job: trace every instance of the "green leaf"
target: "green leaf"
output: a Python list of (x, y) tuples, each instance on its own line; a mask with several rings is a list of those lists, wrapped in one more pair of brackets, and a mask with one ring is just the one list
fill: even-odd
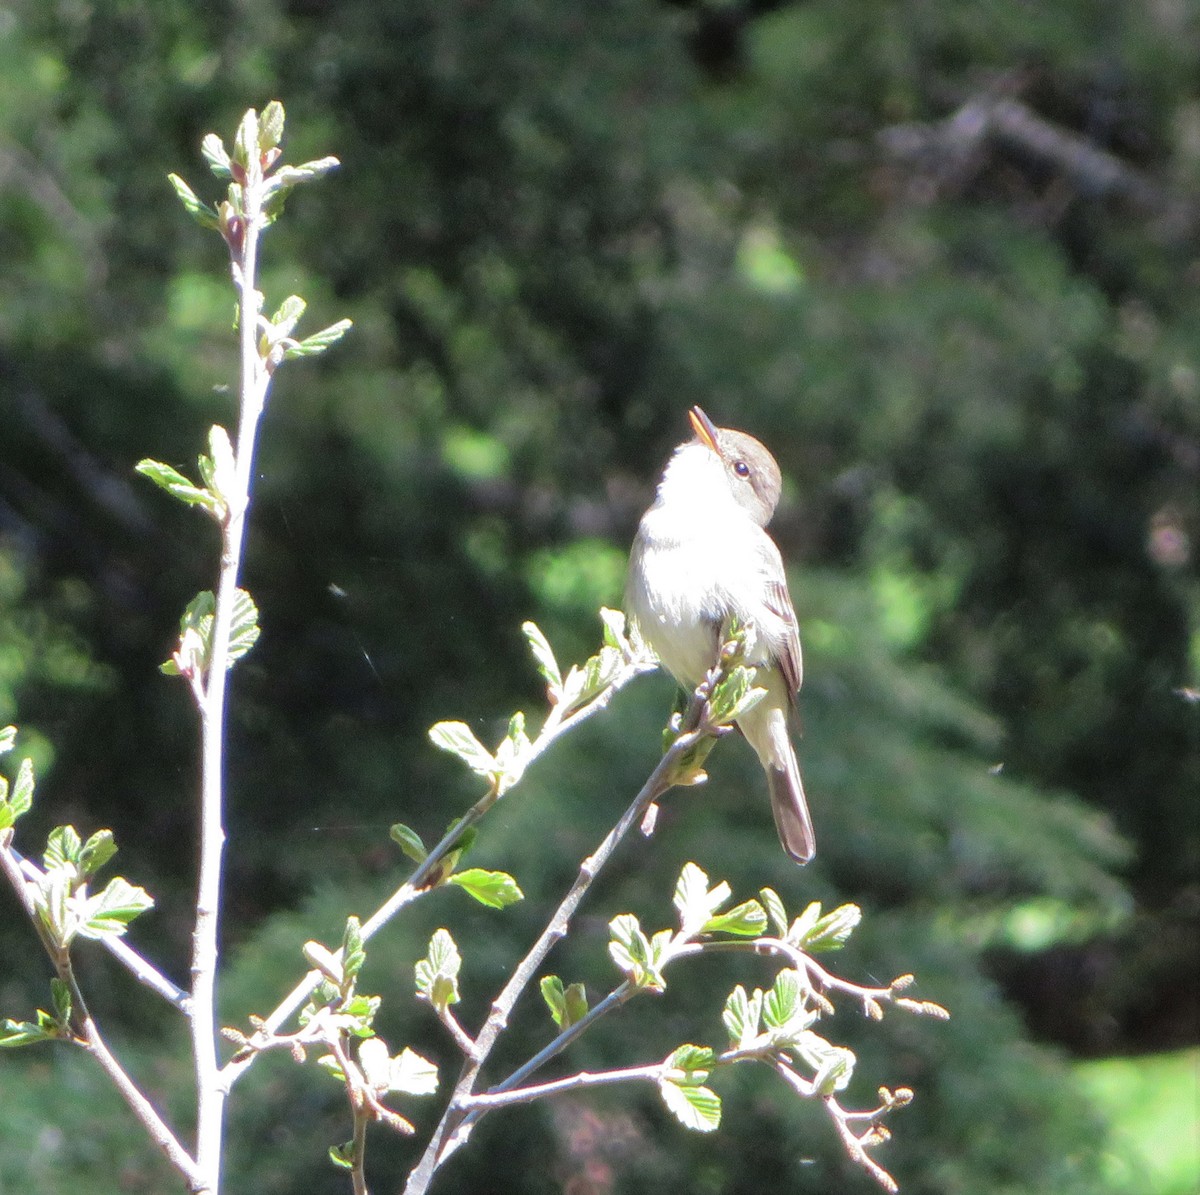
[(289, 336), (305, 312), (307, 305), (301, 297), (291, 294), (280, 306), (270, 320), (271, 325), (282, 335)]
[(821, 902), (811, 902), (793, 922), (786, 936), (786, 940), (790, 945), (801, 946), (821, 916)]
[(684, 1127), (694, 1131), (711, 1132), (719, 1127), (721, 1118), (721, 1102), (719, 1096), (708, 1087), (693, 1085), (680, 1086), (668, 1080), (659, 1083), (660, 1094), (666, 1107)]
[(437, 1067), (422, 1056), (405, 1047), (398, 1056), (392, 1059), (390, 1078), (390, 1089), (408, 1095), (419, 1096), (436, 1094), (439, 1078)]
[(754, 937), (763, 933), (767, 924), (767, 915), (757, 900), (749, 900), (724, 913), (714, 916), (703, 924), (702, 933), (725, 933), (747, 937)]
[(501, 778), (497, 788), (501, 794), (518, 782), (525, 769), (531, 744), (525, 729), (525, 719), (522, 711), (517, 711), (510, 718), (507, 735), (500, 743), (495, 754), (495, 762)]
[(12, 822), (31, 809), (34, 790), (34, 776), (32, 762), (29, 758), (24, 758), (21, 763), (7, 803), (11, 810)]
[(56, 1039), (60, 1035), (52, 1019), (38, 1009), (39, 1023), (35, 1023), (5, 1019), (0, 1030), (0, 1048), (17, 1048), (32, 1044)]
[(379, 996), (356, 994), (343, 1002), (339, 1010), (339, 1017), (347, 1030), (358, 1037), (370, 1037), (373, 1033), (372, 1025), (383, 1000)]
[(82, 875), (86, 877), (93, 875), (118, 852), (112, 831), (107, 829), (103, 829), (91, 835), (78, 853), (78, 864)]
[(231, 161), (222, 141), (214, 132), (204, 136), (201, 146), (201, 153), (209, 164), (213, 174), (220, 179), (228, 179), (232, 177), (231, 166)]
[(232, 158), (234, 162), (244, 170), (253, 163), (257, 163), (259, 157), (258, 138), (258, 118), (255, 109), (249, 109), (243, 116), (236, 133)]
[(154, 900), (144, 889), (130, 884), (121, 877), (116, 877), (97, 895), (87, 900), (81, 912), (82, 923), (77, 931), (82, 937), (94, 939), (123, 936), (130, 922), (154, 905)]
[(383, 1095), (390, 1089), (391, 1061), (387, 1045), (382, 1038), (374, 1035), (361, 1041), (358, 1046), (358, 1060), (366, 1082), (378, 1094)]
[(10, 725), (0, 729), (0, 754), (6, 753), (12, 750), (15, 743), (15, 739), (17, 734), (16, 726)]
[(862, 916), (861, 909), (856, 905), (849, 903), (837, 908), (818, 920), (801, 939), (799, 945), (811, 952), (816, 953), (841, 949), (861, 920)]
[(221, 425), (214, 425), (210, 428), (209, 437), (210, 455), (201, 455), (198, 459), (198, 468), (207, 490), (217, 501), (216, 512), (220, 521), (224, 519), (231, 505), (231, 499), (237, 489), (235, 461), (233, 450), (227, 431)]
[(417, 996), (442, 1009), (459, 1001), (457, 979), (461, 966), (461, 956), (451, 935), (445, 928), (436, 930), (431, 939), (426, 957), (416, 963), (415, 970)]
[(469, 726), (459, 721), (443, 721), (434, 725), (428, 732), (430, 740), (438, 747), (457, 756), (473, 771), (480, 775), (487, 776), (497, 769), (494, 757), (481, 743)]
[(228, 670), (254, 646), (259, 636), (258, 613), (256, 605), (248, 592), (239, 587), (235, 592), (226, 665)]
[(539, 987), (542, 997), (556, 1026), (561, 1030), (566, 1028), (566, 1005), (564, 985), (559, 977), (554, 975), (544, 976), (540, 981)]
[(775, 891), (767, 886), (760, 890), (760, 898), (764, 906), (773, 929), (776, 935), (782, 939), (786, 934), (788, 926), (785, 908), (781, 899)]
[(279, 146), (282, 142), (285, 124), (285, 111), (281, 102), (277, 100), (272, 100), (265, 107), (259, 119), (258, 138), (258, 144), (260, 151), (265, 152)]
[(185, 209), (202, 227), (218, 228), (219, 223), (216, 211), (210, 206), (202, 202), (183, 179), (178, 174), (170, 173), (168, 179)]
[(806, 1031), (799, 1035), (793, 1048), (815, 1071), (813, 1082), (817, 1095), (828, 1096), (844, 1089), (850, 1082), (856, 1062), (853, 1052), (843, 1047), (834, 1045), (812, 1031)]
[(763, 1006), (763, 1023), (766, 1028), (787, 1037), (793, 1037), (808, 1027), (816, 1017), (815, 1012), (809, 1010), (805, 1001), (807, 987), (803, 976), (793, 968), (780, 971), (772, 988), (765, 996)]
[(584, 984), (579, 981), (568, 986), (565, 991), (566, 1021), (564, 1028), (577, 1023), (585, 1017), (589, 1010), (589, 1005)]
[(356, 1166), (354, 1141), (350, 1140), (342, 1144), (329, 1147), (328, 1154), (331, 1161), (336, 1167), (346, 1170), (353, 1170)]
[(51, 979), (50, 984), (55, 1018), (60, 1025), (65, 1026), (69, 1024), (72, 1012), (73, 1002), (69, 984), (56, 977)]
[[(189, 670), (201, 674), (209, 667), (212, 635), (215, 617), (215, 599), (212, 591), (202, 591), (189, 603), (180, 619), (180, 634), (178, 647), (172, 658), (160, 665), (160, 671), (167, 675), (181, 675)], [(258, 612), (254, 601), (246, 591), (240, 588), (235, 591), (226, 659), (226, 669), (230, 668), (251, 649), (259, 637)]]
[(404, 854), (418, 864), (424, 861), (428, 855), (428, 851), (419, 835), (412, 829), (402, 823), (397, 823), (391, 826), (389, 833), (393, 841), (397, 843)]
[(664, 946), (672, 937), (671, 931), (663, 931), (655, 937), (654, 943), (647, 939), (634, 915), (622, 914), (610, 921), (610, 934), (609, 953), (617, 967), (639, 988), (659, 992), (665, 990), (666, 984), (658, 968), (658, 959)]
[[(679, 915), (681, 928), (685, 932), (692, 932), (707, 919), (713, 909), (709, 901), (708, 876), (695, 862), (689, 862), (684, 865), (678, 878), (673, 896), (673, 904)], [(725, 885), (727, 894), (731, 890)]]
[(341, 950), (341, 962), (344, 979), (350, 980), (356, 977), (361, 970), (366, 958), (359, 919), (352, 916), (347, 918)]
[(712, 721), (719, 725), (728, 724), (748, 711), (766, 695), (766, 690), (752, 686), (756, 670), (739, 664), (730, 671), (729, 675), (717, 686), (710, 701), (710, 714)]
[(460, 887), (480, 903), (488, 907), (500, 909), (523, 900), (523, 893), (512, 876), (504, 872), (472, 868), (452, 875), (447, 882)]
[(684, 1072), (681, 1076), (669, 1078), (671, 1082), (681, 1085), (698, 1085), (705, 1082), (716, 1063), (716, 1055), (712, 1048), (690, 1044), (685, 1044), (680, 1046), (669, 1056), (664, 1065), (670, 1068)]
[(284, 360), (319, 355), (339, 341), (353, 325), (351, 320), (343, 319), (287, 347), (284, 352)]
[(563, 683), (562, 676), (552, 648), (539, 627), (533, 621), (527, 621), (521, 625), (529, 645), (538, 670), (545, 681), (552, 703), (562, 693)]
[(43, 856), (44, 869), (48, 872), (59, 869), (68, 868), (76, 874), (80, 872), (79, 861), (82, 850), (82, 841), (74, 827), (67, 825), (54, 828), (48, 836), (46, 850)]
[(738, 984), (727, 999), (722, 1015), (722, 1019), (732, 1046), (736, 1048), (745, 1047), (759, 1035), (759, 1029), (763, 999), (763, 993), (757, 988), (752, 996), (748, 996), (744, 987)]
[(223, 513), (221, 504), (215, 495), (206, 489), (197, 486), (169, 465), (147, 458), (136, 463), (135, 471), (146, 477), (172, 496), (188, 505), (198, 506), (219, 519)]
[(609, 646), (624, 652), (628, 645), (626, 634), (626, 618), (623, 612), (603, 607), (598, 611), (603, 627), (603, 642)]

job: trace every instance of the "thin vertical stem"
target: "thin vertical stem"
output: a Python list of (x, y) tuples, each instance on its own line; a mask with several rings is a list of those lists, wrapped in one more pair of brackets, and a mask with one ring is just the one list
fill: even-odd
[(262, 169), (252, 162), (243, 189), (244, 232), (231, 270), (239, 293), (241, 385), (239, 425), (235, 451), (236, 483), (223, 529), (223, 550), (215, 606), (208, 670), (201, 704), (202, 756), (200, 850), (192, 970), (192, 1031), (197, 1091), (197, 1164), (204, 1183), (202, 1190), (213, 1195), (219, 1192), (224, 1110), (228, 1087), (221, 1075), (217, 1047), (216, 984), (219, 949), (219, 915), (222, 884), (225, 727), (229, 643), (244, 542), (255, 441), (270, 376), (257, 350), (261, 299), (256, 287), (257, 244), (261, 226), (260, 191)]

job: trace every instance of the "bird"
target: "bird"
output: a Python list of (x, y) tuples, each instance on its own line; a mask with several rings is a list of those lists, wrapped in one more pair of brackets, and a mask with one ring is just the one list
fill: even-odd
[(738, 728), (754, 750), (764, 770), (777, 831), (784, 850), (796, 863), (806, 864), (815, 856), (815, 835), (788, 723), (804, 675), (798, 625), (780, 551), (766, 530), (782, 493), (780, 467), (764, 444), (744, 431), (717, 427), (698, 405), (688, 411), (693, 437), (676, 448), (666, 464), (653, 502), (641, 519), (630, 554), (625, 597), (627, 614), (664, 666), (687, 691), (696, 688), (717, 660), (731, 618), (746, 627), (745, 662), (756, 669), (755, 682), (767, 695), (735, 721)]

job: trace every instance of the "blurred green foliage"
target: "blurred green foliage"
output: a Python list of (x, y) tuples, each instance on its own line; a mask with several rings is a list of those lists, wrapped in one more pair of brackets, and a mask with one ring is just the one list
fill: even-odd
[[(802, 755), (819, 829), (818, 863), (799, 873), (777, 851), (754, 763), (735, 741), (716, 750), (709, 786), (670, 798), (655, 836), (606, 882), (556, 972), (606, 984), (602, 927), (615, 912), (663, 908), (685, 859), (745, 889), (770, 882), (791, 901), (854, 899), (868, 914), (850, 961), (865, 974), (913, 970), (956, 1019), (853, 1034), (863, 1080), (915, 1087), (884, 1161), (908, 1192), (1103, 1192), (1099, 1126), (1053, 1051), (1033, 1043), (997, 981), (1064, 1041), (1091, 1052), (1183, 1043), (1198, 858), (1199, 689), (1200, 338), (1194, 185), (1200, 177), (1200, 18), (1189, 5), (838, 4), (400, 0), (186, 6), (15, 0), (0, 14), (0, 702), (39, 744), (39, 822), (114, 827), (125, 873), (160, 896), (153, 952), (184, 974), (195, 730), (186, 693), (156, 672), (186, 600), (211, 584), (216, 536), (131, 474), (143, 455), (186, 466), (230, 410), (232, 295), (219, 249), (179, 213), (164, 176), (199, 177), (199, 138), (276, 95), (287, 103), (293, 160), (335, 152), (344, 169), (294, 203), (267, 241), (267, 300), (303, 292), (316, 327), (348, 314), (356, 332), (319, 364), (283, 371), (268, 413), (247, 577), (265, 632), (234, 678), (228, 1017), (238, 1021), (289, 986), (307, 930), (289, 909), (363, 912), (398, 870), (386, 827), (400, 818), (432, 837), (475, 794), (469, 779), (425, 742), (429, 723), (461, 717), (492, 742), (517, 706), (534, 716), (541, 694), (518, 627), (535, 616), (566, 661), (595, 647), (595, 606), (617, 600), (631, 530), (690, 403), (763, 437), (788, 478), (775, 532), (790, 563), (807, 656)], [(825, 1123), (745, 1080), (718, 1141), (684, 1138), (647, 1099), (627, 1095), (500, 1116), (505, 1172), (484, 1133), (442, 1185), (560, 1189), (594, 1162), (618, 1189), (859, 1189)], [(516, 875), (530, 899), (511, 911), (420, 911), (368, 962), (376, 989), (404, 992), (437, 918), (464, 915), (464, 1021), (483, 1011), (540, 903), (555, 895), (655, 762), (671, 686), (648, 680), (543, 763), (491, 817), (476, 854)], [(235, 1117), (232, 1189), (318, 1191), (323, 1139), (342, 1139), (336, 1111), (276, 1060)], [(957, 156), (933, 135), (969, 100), (1000, 95), (1150, 182), (1162, 205), (1125, 199), (1064, 161), (986, 137)], [(587, 1039), (578, 1066), (645, 1060), (658, 1044), (652, 1016)], [(405, 1039), (448, 1062), (444, 1042), (396, 999)], [(5, 969), (3, 1014), (45, 996)], [(695, 994), (663, 1009), (672, 1025), (717, 1012)], [(1167, 917), (1181, 956), (1140, 948)], [(33, 952), (11, 916), (2, 930), (5, 958)], [(16, 1182), (52, 1191), (38, 1156)], [(1102, 991), (1087, 963), (1121, 958)], [(383, 1173), (398, 1173), (409, 1146), (391, 1142)], [(44, 1115), (76, 1138), (68, 1103)], [(898, 152), (913, 130), (927, 134), (923, 154)], [(97, 1010), (119, 1013), (123, 998), (103, 990)], [(142, 1034), (164, 1019), (137, 1004)], [(519, 1036), (546, 1032), (537, 1009)]]

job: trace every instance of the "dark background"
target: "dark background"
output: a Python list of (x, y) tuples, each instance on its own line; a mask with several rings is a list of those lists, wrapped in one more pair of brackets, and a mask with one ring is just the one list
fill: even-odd
[[(654, 841), (628, 851), (552, 969), (606, 990), (605, 922), (622, 911), (665, 925), (674, 876), (689, 858), (745, 895), (770, 882), (791, 906), (853, 899), (868, 919), (838, 966), (857, 979), (916, 971), (922, 993), (953, 1008), (950, 1024), (839, 1018), (834, 1036), (859, 1052), (859, 1103), (884, 1082), (917, 1090), (881, 1159), (908, 1193), (1117, 1191), (1103, 1115), (1081, 1097), (1069, 1059), (1136, 1056), (1196, 1046), (1200, 640), (1196, 631), (1200, 442), (1200, 14), (1190, 5), (823, 2), (415, 0), (177, 5), (16, 0), (0, 16), (0, 722), (18, 721), (42, 782), (19, 842), (32, 854), (53, 823), (116, 830), (122, 873), (160, 897), (135, 938), (182, 982), (186, 978), (196, 772), (195, 721), (185, 686), (157, 674), (184, 603), (215, 576), (216, 531), (131, 472), (144, 455), (190, 470), (212, 422), (234, 423), (232, 300), (221, 243), (185, 218), (164, 180), (176, 170), (213, 198), (198, 142), (276, 96), (287, 105), (289, 161), (336, 153), (343, 169), (296, 196), (265, 244), (268, 305), (295, 291), (310, 300), (309, 331), (348, 315), (356, 330), (328, 356), (282, 370), (267, 413), (244, 582), (261, 606), (263, 638), (235, 673), (231, 735), (226, 1020), (269, 1009), (300, 971), (299, 944), (370, 908), (404, 873), (386, 827), (401, 819), (433, 839), (478, 790), (423, 734), (434, 720), (459, 717), (495, 741), (514, 707), (540, 717), (541, 692), (518, 627), (534, 617), (568, 662), (595, 649), (598, 605), (619, 603), (628, 541), (691, 403), (766, 440), (787, 477), (774, 532), (787, 558), (806, 651), (802, 755), (818, 828), (819, 860), (801, 873), (778, 852), (753, 758), (735, 741), (719, 747), (709, 788), (672, 799)], [(498, 1116), (442, 1178), (441, 1190), (869, 1190), (817, 1110), (795, 1107), (775, 1085), (735, 1075), (719, 1139), (687, 1136), (641, 1091)], [(654, 765), (671, 687), (646, 679), (537, 768), (487, 823), (475, 859), (514, 872), (530, 900), (500, 915), (439, 892), (372, 952), (367, 987), (390, 995), (385, 1031), (453, 1067), (453, 1052), (406, 993), (431, 929), (450, 922), (465, 953), (463, 1022), (474, 1025), (545, 908)], [(4, 1058), (3, 1178), (45, 1191), (165, 1189), (120, 1111), (83, 1133), (108, 1098), (83, 1060), (44, 1050)], [(268, 1192), (344, 1190), (323, 1151), (348, 1134), (334, 1087), (274, 1059), (237, 1092), (229, 1189)], [(685, 1039), (716, 1040), (716, 1013), (731, 984), (771, 979), (699, 971), (661, 1003), (628, 1010), (568, 1060), (576, 1068), (644, 1062)], [(101, 959), (87, 960), (96, 1002), (156, 1096), (186, 1109), (188, 1081), (179, 1027)], [(22, 1018), (48, 997), (36, 941), (5, 897), (0, 1014)], [(379, 1134), (371, 1166), (379, 1190), (395, 1189), (412, 1150)], [(514, 1030), (513, 1059), (545, 1039), (545, 1019), (532, 1007)]]

